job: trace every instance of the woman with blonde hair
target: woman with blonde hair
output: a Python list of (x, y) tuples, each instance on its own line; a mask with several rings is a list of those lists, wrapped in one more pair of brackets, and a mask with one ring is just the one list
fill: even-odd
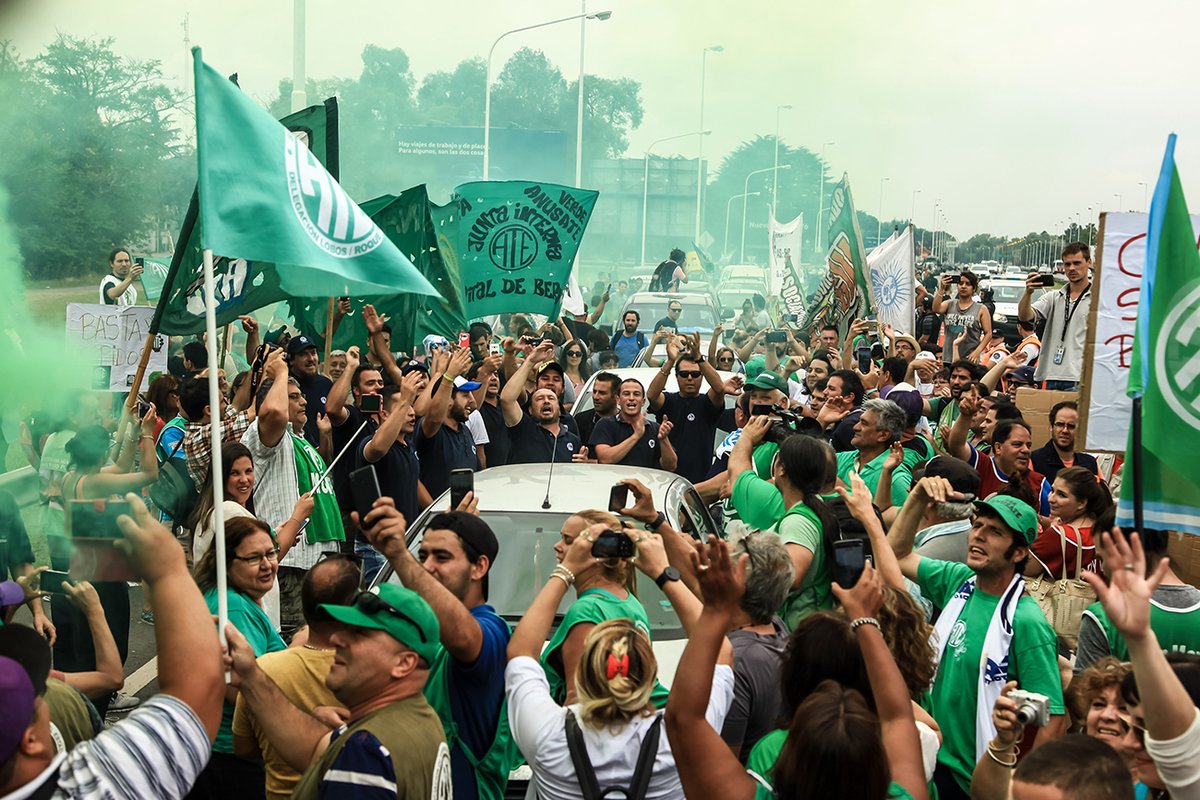
[[(662, 537), (625, 528), (609, 513), (592, 511), (573, 516), (564, 527), (564, 540), (570, 535), (570, 544), (560, 546), (560, 562), (516, 629), (508, 647), (509, 662), (505, 675), (508, 718), (513, 737), (532, 769), (538, 797), (544, 800), (571, 800), (608, 796), (617, 790), (649, 800), (682, 797), (682, 789), (668, 739), (662, 728), (663, 713), (653, 703), (657, 682), (657, 667), (643, 612), (640, 619), (621, 616), (588, 623), (572, 670), (571, 691), (576, 701), (564, 706), (553, 697), (547, 674), (537, 660), (560, 602), (571, 585), (583, 587), (573, 608), (585, 602), (603, 581), (608, 594), (623, 590), (613, 579), (631, 570), (626, 559), (617, 565), (591, 555), (596, 538), (611, 530), (634, 540), (637, 566), (648, 575), (662, 575), (668, 568)], [(732, 650), (726, 645), (713, 676), (713, 690), (707, 700), (707, 723), (720, 730), (733, 696)], [(688, 631), (699, 615), (700, 604), (680, 580), (664, 580), (662, 588)], [(587, 524), (587, 518), (607, 517), (607, 521)], [(573, 636), (583, 624), (571, 626)]]

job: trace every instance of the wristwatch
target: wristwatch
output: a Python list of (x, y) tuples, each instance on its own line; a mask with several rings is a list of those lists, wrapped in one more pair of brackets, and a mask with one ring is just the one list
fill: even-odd
[(654, 580), (659, 589), (663, 588), (667, 582), (681, 580), (680, 572), (672, 566), (667, 566), (664, 571)]
[(650, 523), (646, 524), (646, 530), (652, 532), (656, 530), (667, 522), (666, 514), (661, 511), (659, 511), (656, 517)]

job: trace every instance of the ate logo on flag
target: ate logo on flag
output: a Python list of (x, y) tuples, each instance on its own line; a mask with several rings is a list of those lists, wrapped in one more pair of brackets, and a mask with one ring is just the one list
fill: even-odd
[(285, 140), (285, 162), (290, 202), (299, 222), (312, 241), (325, 252), (339, 258), (352, 258), (362, 256), (377, 248), (384, 240), (384, 234), (374, 223), (346, 194), (339, 184), (332, 179), (305, 145), (295, 135), (286, 135)]
[(1181, 301), (1174, 304), (1157, 339), (1155, 358), (1156, 379), (1161, 387), (1164, 398), (1181, 419), (1200, 431), (1200, 284), (1189, 288)]

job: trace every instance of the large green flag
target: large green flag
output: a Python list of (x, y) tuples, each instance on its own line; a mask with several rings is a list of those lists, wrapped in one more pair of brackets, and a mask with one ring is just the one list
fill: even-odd
[(810, 332), (826, 325), (836, 325), (844, 336), (853, 320), (872, 313), (864, 247), (852, 199), (848, 178), (844, 173), (842, 181), (833, 188), (830, 201), (829, 246), (826, 258), (827, 271), (816, 291), (814, 299), (803, 321), (804, 328)]
[(470, 183), (457, 186), (449, 204), (432, 211), (443, 255), (462, 282), (464, 314), (468, 320), (501, 313), (518, 312), (542, 314), (556, 320), (577, 251), (599, 193), (555, 184), (516, 181)]
[[(166, 290), (167, 300), (160, 303), (156, 312), (160, 319), (154, 329), (170, 335), (200, 334), (205, 329), (201, 239), (197, 197), (194, 193), (180, 233), (171, 267), (166, 275), (152, 282), (166, 285), (155, 288), (151, 300), (157, 300), (159, 292)], [(214, 255), (214, 275), (217, 298), (217, 325), (222, 326), (236, 321), (237, 317), (288, 298), (280, 283), (275, 263)], [(305, 141), (311, 152), (336, 179), (338, 172), (338, 106), (336, 98), (329, 98), (322, 104), (309, 107), (283, 118), (280, 123)], [(153, 291), (144, 278), (152, 270), (148, 261), (143, 280), (148, 296)], [(322, 299), (319, 304), (323, 314), (328, 300)]]
[[(392, 330), (392, 349), (408, 352), (430, 332), (453, 338), (468, 326), (462, 304), (462, 289), (458, 276), (442, 256), (425, 185), (404, 190), (399, 196), (387, 195), (362, 203), (361, 207), (439, 292), (438, 296), (406, 294), (351, 299), (353, 312), (340, 322), (333, 338), (333, 348), (344, 349), (354, 344), (365, 345), (368, 333), (358, 313), (364, 303), (371, 302), (379, 313), (387, 316)], [(329, 303), (322, 300), (291, 300), (289, 303), (297, 328), (323, 347)]]
[(1150, 210), (1145, 257), (1128, 383), (1128, 394), (1141, 398), (1141, 452), (1130, 431), (1118, 510), (1118, 523), (1126, 527), (1134, 524), (1134, 472), (1140, 468), (1144, 486), (1143, 511), (1147, 527), (1200, 534), (1200, 480), (1192, 470), (1200, 428), (1200, 254), (1174, 158), (1175, 135), (1170, 136)]
[(303, 142), (275, 120), (263, 108), (204, 63), (197, 47), (194, 55), (199, 175), (199, 219), (203, 247), (250, 261), (273, 261), (281, 289), (290, 297), (363, 296), (407, 292), (436, 295), (436, 290), (345, 192)]

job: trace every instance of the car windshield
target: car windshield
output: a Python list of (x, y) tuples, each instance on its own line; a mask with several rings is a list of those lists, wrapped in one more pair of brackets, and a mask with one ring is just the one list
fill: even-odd
[[(1024, 285), (1002, 285), (993, 287), (993, 299), (995, 302), (1010, 303), (1015, 303), (1019, 302), (1021, 297), (1024, 293), (1025, 289)], [(1046, 288), (1036, 288), (1031, 299), (1036, 300), (1046, 292)]]
[[(519, 621), (545, 583), (557, 562), (554, 546), (560, 539), (562, 525), (570, 515), (566, 513), (548, 513), (481, 511), (480, 516), (491, 528), (502, 545), (496, 561), (489, 572), (488, 603), (504, 618), (514, 625)], [(653, 637), (663, 639), (682, 638), (684, 634), (677, 615), (667, 599), (652, 581), (639, 573), (637, 593), (646, 611)], [(557, 613), (560, 619), (575, 598), (574, 592), (569, 592), (560, 605)], [(409, 548), (414, 552), (418, 551), (419, 533)], [(387, 581), (398, 584), (398, 577), (392, 572)]]
[[(669, 302), (682, 305), (682, 311), (677, 321), (678, 331), (683, 332), (698, 330), (711, 332), (717, 323), (713, 309), (708, 305), (702, 302), (690, 303), (685, 300), (674, 299)], [(664, 301), (655, 301), (653, 305), (646, 303), (639, 303), (635, 305), (641, 314), (642, 323), (646, 328), (651, 328), (660, 320), (667, 317), (667, 310), (669, 303)]]

